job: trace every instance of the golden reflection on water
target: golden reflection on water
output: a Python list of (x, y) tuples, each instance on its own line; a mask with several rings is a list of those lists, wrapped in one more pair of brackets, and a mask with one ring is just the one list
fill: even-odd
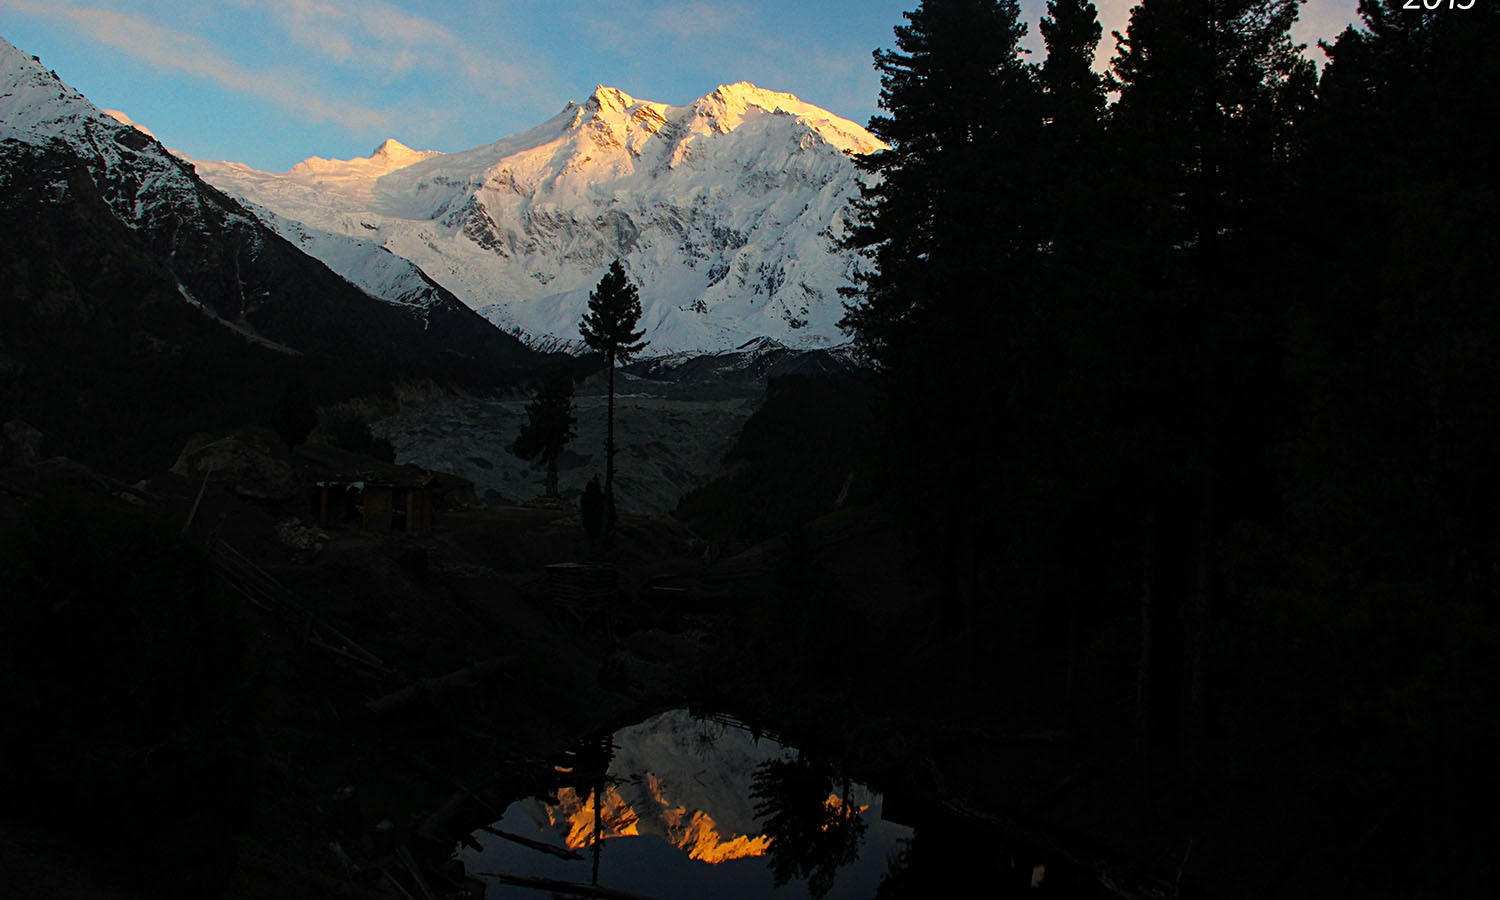
[[(648, 774), (643, 781), (647, 794), (658, 808), (647, 813), (648, 831), (658, 835), (693, 859), (712, 864), (766, 855), (772, 840), (766, 835), (722, 834), (719, 824), (705, 811), (688, 809), (671, 801), (666, 795), (663, 782), (657, 776)], [(596, 832), (595, 790), (582, 797), (575, 788), (563, 788), (557, 792), (558, 805), (546, 807), (548, 824), (562, 834), (566, 847), (582, 851), (590, 846)], [(603, 801), (597, 820), (598, 835), (604, 840), (642, 834), (642, 815), (627, 802), (614, 784), (607, 784), (603, 792)], [(836, 794), (830, 794), (825, 805), (830, 812), (846, 811), (847, 803)], [(858, 815), (869, 809), (868, 804), (853, 806), (853, 814)]]

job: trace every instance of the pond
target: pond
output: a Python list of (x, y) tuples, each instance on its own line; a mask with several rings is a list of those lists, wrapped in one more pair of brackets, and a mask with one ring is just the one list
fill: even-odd
[(912, 828), (886, 820), (882, 795), (841, 775), (836, 768), (748, 729), (733, 719), (672, 710), (576, 748), (559, 768), (555, 797), (513, 802), (498, 821), (473, 835), (481, 850), (465, 849), (459, 854), (469, 873), (487, 882), (486, 899), (559, 895), (697, 900), (701, 898), (872, 898), (913, 835)]

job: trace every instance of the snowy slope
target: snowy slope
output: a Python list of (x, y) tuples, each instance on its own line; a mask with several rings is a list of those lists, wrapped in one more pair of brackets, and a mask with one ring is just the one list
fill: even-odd
[[(255, 218), (205, 195), (191, 168), (157, 142), (151, 132), (119, 111), (102, 111), (31, 58), (0, 37), (0, 140), (12, 139), (38, 147), (61, 147), (80, 156), (93, 172), (116, 215), (133, 228), (146, 229), (163, 225), (176, 218), (204, 228), (221, 228), (229, 223), (258, 228), (257, 218), (375, 298), (423, 308), (433, 302), (441, 291), (414, 266), (371, 243), (300, 227), (265, 210), (255, 210)], [(363, 171), (378, 174), (425, 157), (393, 142), (363, 163)], [(360, 167), (312, 158), (299, 167), (316, 173), (320, 166), (359, 172)]]
[(405, 258), (395, 255), (377, 242), (312, 228), (248, 201), (242, 201), (259, 220), (310, 256), (319, 260), (348, 281), (375, 298), (423, 312), (450, 299), (452, 295), (433, 281), (418, 267)]
[(209, 198), (202, 198), (189, 168), (146, 133), (103, 112), (41, 65), (40, 61), (0, 38), (0, 141), (13, 141), (39, 148), (64, 150), (79, 156), (92, 170), (105, 198), (120, 219), (135, 228), (149, 228), (160, 223), (165, 213), (184, 214), (194, 224), (238, 218), (247, 224), (252, 220), (221, 209)]
[[(102, 202), (112, 220), (129, 230), (128, 252), (151, 258), (187, 301), (238, 332), (302, 352), (375, 359), (475, 384), (509, 376), (537, 362), (536, 355), (493, 327), (407, 261), (385, 250), (378, 242), (306, 228), (250, 208), (199, 178), (193, 167), (123, 115), (100, 110), (29, 55), (0, 38), (0, 189), (17, 202), (78, 208)], [(300, 168), (314, 178), (321, 168), (334, 170), (328, 177), (366, 180), (425, 157), (392, 143), (361, 165), (311, 159)], [(46, 185), (22, 180), (48, 178)]]
[(611, 260), (620, 256), (641, 292), (651, 354), (723, 351), (766, 336), (799, 350), (841, 344), (839, 288), (847, 283), (852, 259), (831, 249), (860, 176), (850, 154), (873, 152), (883, 145), (860, 126), (787, 95), (744, 84), (725, 86), (684, 107), (641, 101), (602, 85), (584, 104), (571, 104), (538, 128), (469, 151), (448, 155), (414, 151), (390, 140), (367, 159), (341, 161), (310, 159), (284, 174), (261, 173), (235, 163), (195, 163), (200, 174), (213, 184), (277, 214), (272, 226), (366, 289), (375, 290), (372, 280), (358, 274), (355, 249), (322, 236), (343, 235), (400, 255), (497, 324), (539, 346), (556, 347), (578, 342), (577, 325), (590, 292)]

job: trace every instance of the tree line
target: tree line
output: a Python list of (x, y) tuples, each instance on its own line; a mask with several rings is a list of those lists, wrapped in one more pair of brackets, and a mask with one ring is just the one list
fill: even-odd
[(895, 27), (895, 48), (876, 51), (883, 113), (870, 126), (891, 148), (859, 160), (869, 175), (843, 242), (863, 255), (843, 323), (880, 377), (876, 463), (887, 502), (928, 546), (939, 576), (937, 626), (969, 636), (973, 655), (1055, 666), (1057, 700), (1097, 724), (1121, 695), (1131, 711), (1113, 730), (1128, 735), (1148, 781), (1202, 784), (1227, 772), (1263, 776), (1270, 758), (1316, 787), (1296, 802), (1375, 824), (1346, 850), (1387, 887), (1465, 892), (1489, 876), (1482, 842), (1456, 824), (1496, 798), (1496, 779), (1485, 759), (1497, 740), (1500, 576), (1500, 307), (1488, 268), (1497, 256), (1495, 146), (1500, 8), (1413, 10), (1400, 0), (1360, 0), (1359, 22), (1325, 44), (1321, 72), (1290, 36), (1301, 0), (1143, 0), (1110, 44), (1087, 0), (1051, 0), (1041, 24), (1042, 60), (1021, 51), (1026, 31), (1015, 0), (927, 0)]

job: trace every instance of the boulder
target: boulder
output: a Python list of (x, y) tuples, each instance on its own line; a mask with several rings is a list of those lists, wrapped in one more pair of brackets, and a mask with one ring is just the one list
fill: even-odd
[(192, 479), (201, 478), (206, 472), (214, 483), (229, 484), (237, 495), (250, 499), (280, 501), (293, 499), (302, 493), (303, 485), (295, 469), (287, 460), (279, 458), (268, 448), (258, 446), (236, 435), (206, 442), (201, 439), (190, 440), (171, 470), (175, 474)]
[(291, 549), (306, 552), (320, 552), (330, 536), (322, 529), (307, 525), (295, 517), (277, 522), (275, 533), (278, 542)]

